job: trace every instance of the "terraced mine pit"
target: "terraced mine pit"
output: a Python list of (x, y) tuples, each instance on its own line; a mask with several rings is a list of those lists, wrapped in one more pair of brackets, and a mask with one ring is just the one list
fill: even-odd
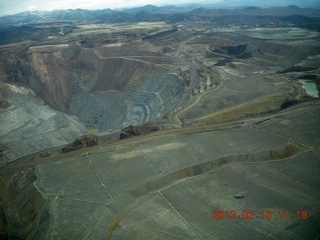
[[(319, 121), (320, 57), (319, 32), (303, 28), (270, 26), (264, 27), (215, 27), (214, 22), (192, 22), (186, 20), (173, 24), (166, 22), (142, 22), (123, 24), (110, 24), (95, 22), (54, 22), (50, 27), (61, 30), (51, 32), (41, 24), (34, 24), (31, 37), (42, 33), (45, 38), (41, 40), (23, 39), (0, 45), (0, 185), (0, 236), (5, 239), (233, 239), (312, 239), (319, 239), (320, 207)], [(236, 219), (215, 219), (212, 214), (215, 209), (223, 212), (232, 210), (237, 213)], [(265, 220), (262, 211), (273, 212), (273, 219)], [(289, 219), (280, 219), (280, 211), (288, 211)], [(254, 210), (254, 219), (247, 219), (246, 211)]]

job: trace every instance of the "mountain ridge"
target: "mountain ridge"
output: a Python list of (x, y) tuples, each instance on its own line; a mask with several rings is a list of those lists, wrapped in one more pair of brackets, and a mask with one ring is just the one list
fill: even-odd
[[(31, 11), (0, 17), (0, 27), (7, 27), (13, 25), (17, 25), (41, 22), (46, 21), (104, 21), (113, 23), (116, 22), (126, 22), (130, 21), (137, 22), (142, 20), (145, 21), (174, 21), (175, 18), (179, 19), (182, 17), (190, 15), (196, 15), (199, 17), (209, 17), (231, 15), (242, 15), (263, 16), (267, 15), (287, 17), (291, 15), (300, 15), (310, 17), (320, 17), (320, 10), (309, 8), (301, 8), (294, 5), (290, 5), (286, 7), (280, 7), (262, 8), (253, 6), (249, 6), (242, 8), (233, 9), (229, 8), (213, 8), (196, 5), (191, 5), (194, 7), (180, 7), (171, 5), (159, 7), (152, 5), (144, 5), (146, 6), (134, 8), (119, 10), (106, 9), (100, 10), (74, 9), (47, 11)], [(144, 17), (138, 16), (143, 13)]]

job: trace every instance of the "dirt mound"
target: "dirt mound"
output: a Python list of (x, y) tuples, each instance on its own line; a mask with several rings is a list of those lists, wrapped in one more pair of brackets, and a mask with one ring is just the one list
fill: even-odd
[(146, 124), (145, 124), (134, 126), (129, 126), (123, 129), (122, 128), (122, 132), (130, 136), (137, 136), (142, 135), (156, 131), (160, 130), (160, 129), (159, 125), (150, 123)]
[(84, 135), (84, 136), (77, 139), (72, 143), (62, 149), (62, 153), (65, 153), (77, 150), (82, 148), (89, 147), (96, 145), (98, 145), (98, 137), (94, 135)]

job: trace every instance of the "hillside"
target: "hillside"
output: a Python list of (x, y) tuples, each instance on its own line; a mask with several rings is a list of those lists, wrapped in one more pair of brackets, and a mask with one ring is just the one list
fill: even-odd
[(301, 8), (294, 6), (272, 8), (252, 7), (212, 9), (197, 5), (189, 8), (175, 7), (157, 7), (148, 5), (137, 9), (88, 11), (80, 9), (48, 12), (29, 12), (1, 18), (0, 47), (0, 238), (5, 239), (244, 239), (317, 239), (320, 235), (320, 186), (319, 171), (320, 57), (319, 10)]

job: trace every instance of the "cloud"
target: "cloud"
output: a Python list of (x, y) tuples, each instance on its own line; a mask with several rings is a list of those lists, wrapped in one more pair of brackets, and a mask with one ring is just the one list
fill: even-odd
[(29, 11), (33, 11), (38, 9), (38, 7), (34, 5), (31, 5), (27, 7), (26, 10)]
[(92, 1), (88, 0), (57, 0), (53, 1), (48, 0), (44, 1), (39, 1), (39, 5), (37, 5), (42, 7), (37, 10), (46, 10), (67, 9), (73, 9), (77, 8), (88, 9), (94, 9), (115, 8), (119, 8), (135, 6), (140, 6), (148, 4), (160, 4), (169, 1), (159, 0), (152, 0), (154, 1), (146, 0), (115, 0), (111, 1), (99, 0)]
[[(44, 0), (0, 0), (0, 15), (12, 14), (14, 13), (26, 11), (41, 10), (48, 11), (62, 9), (73, 9), (77, 8), (88, 9), (98, 9), (113, 8), (111, 9), (137, 6), (141, 6), (149, 4), (158, 5), (178, 4), (185, 3), (190, 3), (194, 2), (198, 3), (203, 2), (198, 0), (175, 0), (174, 2), (170, 0), (106, 0)], [(223, 0), (212, 0), (208, 2), (214, 2), (221, 1)]]

